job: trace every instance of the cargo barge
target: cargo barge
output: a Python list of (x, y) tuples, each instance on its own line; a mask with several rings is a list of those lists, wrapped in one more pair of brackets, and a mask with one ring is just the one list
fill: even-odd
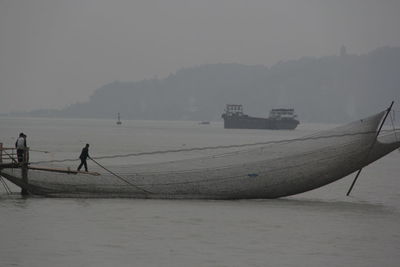
[(297, 119), (297, 115), (294, 113), (294, 109), (284, 109), (286, 108), (273, 109), (271, 110), (268, 118), (252, 117), (243, 113), (243, 106), (234, 104), (227, 104), (226, 106), (225, 113), (221, 115), (224, 120), (224, 128), (231, 129), (256, 129), (293, 130), (298, 126), (299, 122)]

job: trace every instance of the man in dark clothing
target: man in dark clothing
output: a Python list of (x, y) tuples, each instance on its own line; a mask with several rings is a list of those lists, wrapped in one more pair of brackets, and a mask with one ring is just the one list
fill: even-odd
[(81, 162), (77, 170), (79, 171), (82, 167), (83, 166), (85, 167), (85, 171), (88, 172), (87, 164), (86, 160), (88, 159), (86, 158), (90, 158), (89, 153), (89, 144), (85, 144), (87, 145), (83, 148), (81, 153), (79, 157), (81, 161)]
[(24, 156), (25, 151), (27, 147), (26, 140), (26, 136), (24, 133), (20, 133), (19, 136), (16, 141), (15, 146), (17, 150), (17, 154), (18, 162), (23, 162)]

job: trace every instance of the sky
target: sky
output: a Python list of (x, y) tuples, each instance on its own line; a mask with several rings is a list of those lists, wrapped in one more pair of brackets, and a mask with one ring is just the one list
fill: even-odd
[(225, 63), (234, 63), (271, 66), (280, 61), (295, 60), (305, 56), (319, 57), (337, 55), (341, 46), (345, 45), (349, 54), (362, 54), (383, 46), (400, 46), (400, 1), (394, 0), (160, 0), (0, 0), (0, 113), (47, 108), (62, 108), (70, 104), (87, 101), (97, 88), (114, 81), (135, 81), (154, 78), (163, 78), (180, 69), (204, 64)]

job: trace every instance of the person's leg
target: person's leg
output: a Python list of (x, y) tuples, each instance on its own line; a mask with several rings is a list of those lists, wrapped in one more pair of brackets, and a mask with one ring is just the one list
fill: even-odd
[(85, 171), (88, 172), (87, 162), (85, 159), (84, 162)]
[(81, 158), (81, 162), (77, 170), (78, 170), (79, 172), (82, 167), (84, 163), (84, 162)]

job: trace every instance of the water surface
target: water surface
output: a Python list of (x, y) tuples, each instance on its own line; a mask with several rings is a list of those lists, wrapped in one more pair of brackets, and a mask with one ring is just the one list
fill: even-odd
[[(18, 195), (18, 188), (10, 185), (15, 194), (9, 196), (0, 186), (0, 266), (236, 266), (397, 266), (400, 259), (400, 190), (399, 176), (400, 170), (400, 153), (396, 151), (364, 169), (350, 197), (345, 196), (354, 174), (325, 187), (292, 197), (272, 200), (247, 200), (225, 201), (109, 199), (51, 199), (36, 197), (23, 198)], [(51, 153), (31, 152), (31, 160), (36, 161), (77, 157), (85, 143), (91, 143), (90, 153), (95, 156), (179, 148), (250, 143), (299, 137), (334, 126), (318, 124), (304, 124), (294, 131), (236, 130), (223, 129), (222, 122), (199, 126), (197, 122), (123, 121), (123, 125), (117, 126), (113, 120), (97, 120), (0, 118), (0, 140), (7, 146), (12, 146), (19, 132), (27, 133), (30, 148)], [(175, 158), (194, 157), (192, 153), (169, 155), (104, 161), (103, 164), (124, 164), (130, 162), (162, 160), (162, 157)], [(72, 168), (77, 162), (67, 162)]]

